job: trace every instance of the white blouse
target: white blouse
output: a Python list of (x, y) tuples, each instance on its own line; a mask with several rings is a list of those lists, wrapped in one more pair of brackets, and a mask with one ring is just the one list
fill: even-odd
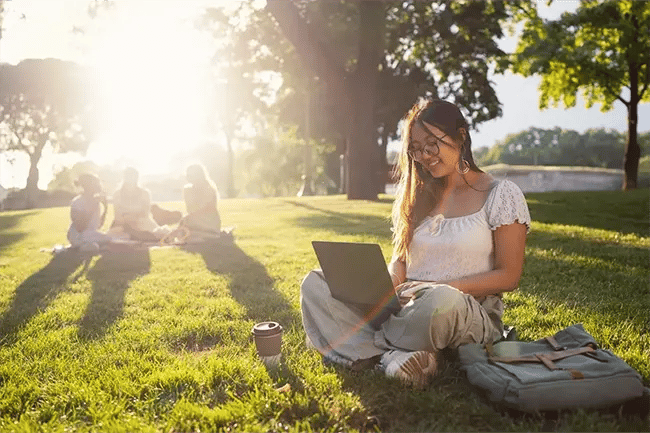
[[(442, 214), (426, 217), (415, 230), (410, 246), (410, 258), (406, 265), (406, 276), (407, 280), (432, 281), (442, 281), (455, 279), (492, 270), (494, 266), (494, 247), (492, 231), (501, 226), (517, 222), (526, 225), (530, 230), (530, 213), (521, 189), (510, 180), (500, 180), (493, 187), (481, 209), (474, 213), (460, 217), (446, 218)], [(488, 296), (477, 299), (494, 320), (499, 322), (503, 312), (503, 304), (500, 296)]]
[(441, 214), (426, 217), (415, 230), (410, 247), (410, 259), (407, 264), (406, 276), (409, 280), (432, 281), (450, 280), (492, 270), (494, 265), (494, 248), (492, 231), (501, 226), (518, 222), (526, 225), (529, 231), (530, 215), (523, 193), (517, 185), (508, 180), (501, 180), (491, 190), (482, 208), (477, 212), (460, 217), (446, 218)]

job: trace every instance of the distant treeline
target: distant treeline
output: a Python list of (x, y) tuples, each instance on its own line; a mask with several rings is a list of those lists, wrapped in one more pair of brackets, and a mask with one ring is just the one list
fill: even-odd
[[(588, 130), (581, 134), (576, 131), (557, 128), (551, 129), (530, 128), (515, 134), (511, 134), (490, 148), (479, 148), (474, 151), (474, 156), (479, 166), (485, 166), (500, 163), (514, 165), (583, 166), (622, 169), (626, 134), (613, 130), (602, 128)], [(638, 134), (638, 141), (641, 148), (642, 166), (644, 160), (648, 158), (648, 151), (650, 147), (650, 130)]]

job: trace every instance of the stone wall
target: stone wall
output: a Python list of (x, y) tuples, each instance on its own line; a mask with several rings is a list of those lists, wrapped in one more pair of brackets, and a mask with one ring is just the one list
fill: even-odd
[(622, 187), (624, 174), (624, 170), (585, 167), (539, 166), (516, 166), (499, 164), (480, 168), (498, 179), (509, 179), (519, 186), (523, 192), (582, 191), (591, 190), (595, 191), (610, 190), (620, 190)]

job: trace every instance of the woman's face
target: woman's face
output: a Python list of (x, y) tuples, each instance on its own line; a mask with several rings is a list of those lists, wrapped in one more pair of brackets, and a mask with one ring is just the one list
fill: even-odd
[(420, 164), (435, 178), (440, 178), (451, 175), (456, 172), (456, 166), (460, 159), (460, 145), (451, 137), (435, 126), (425, 123), (426, 129), (416, 122), (411, 128), (411, 134), (408, 152), (410, 158)]

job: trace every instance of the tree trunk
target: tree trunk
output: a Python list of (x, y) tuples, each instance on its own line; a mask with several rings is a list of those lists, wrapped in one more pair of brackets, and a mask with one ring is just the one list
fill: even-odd
[(383, 125), (381, 133), (381, 144), (379, 147), (380, 164), (380, 168), (378, 174), (377, 185), (377, 189), (379, 193), (386, 193), (386, 183), (388, 179), (388, 175), (389, 169), (387, 158), (388, 130), (387, 126)]
[(627, 140), (624, 157), (624, 167), (625, 175), (623, 185), (624, 190), (636, 189), (637, 185), (639, 158), (640, 160), (640, 148), (637, 139), (638, 103), (639, 102), (638, 75), (639, 71), (636, 63), (630, 62), (629, 66), (630, 78), (630, 100), (628, 108), (628, 129)]
[(235, 133), (231, 133), (224, 128), (224, 134), (226, 142), (228, 164), (226, 176), (226, 191), (227, 197), (231, 198), (236, 196), (236, 192), (234, 186), (234, 166), (233, 168), (234, 161), (232, 145), (232, 137)]
[(310, 142), (311, 138), (311, 109), (312, 99), (309, 94), (311, 90), (308, 84), (305, 94), (304, 121), (304, 127), (303, 136), (305, 141), (303, 150), (304, 170), (302, 178), (303, 183), (297, 195), (298, 197), (315, 195), (311, 186), (312, 184), (312, 150)]
[(640, 157), (640, 148), (637, 139), (637, 104), (629, 106), (628, 115), (628, 133), (625, 153), (624, 158), (624, 165), (625, 177), (623, 187), (624, 190), (637, 189), (638, 172), (638, 168)]
[(43, 148), (45, 143), (37, 145), (33, 153), (29, 154), (30, 164), (29, 172), (25, 189), (26, 195), (26, 205), (29, 209), (37, 207), (38, 201), (38, 194), (39, 190), (38, 188), (39, 174), (38, 167), (37, 167), (41, 157)]
[(348, 154), (349, 158), (348, 195), (348, 199), (356, 199), (377, 200), (376, 178), (379, 167), (379, 149), (376, 143), (376, 135), (374, 118), (376, 89), (379, 76), (378, 66), (383, 52), (384, 30), (385, 26), (384, 3), (366, 0), (359, 3), (360, 22), (359, 51), (357, 66), (354, 76), (354, 96), (352, 102), (352, 121), (350, 127)]

